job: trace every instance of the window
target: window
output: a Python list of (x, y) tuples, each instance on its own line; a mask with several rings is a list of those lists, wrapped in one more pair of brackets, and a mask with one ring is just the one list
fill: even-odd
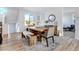
[(0, 8), (0, 14), (6, 14), (7, 12), (7, 8)]
[(26, 26), (34, 26), (35, 25), (34, 22), (34, 16), (27, 14), (25, 16), (24, 22)]

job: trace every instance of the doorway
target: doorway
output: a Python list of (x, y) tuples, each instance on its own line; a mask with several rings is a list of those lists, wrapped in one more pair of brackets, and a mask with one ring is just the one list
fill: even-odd
[(74, 9), (72, 8), (65, 8), (67, 7), (63, 8), (63, 31), (64, 37), (69, 38), (67, 37), (71, 38), (75, 38), (75, 18)]
[[(11, 23), (9, 24), (8, 25), (8, 39), (10, 39), (14, 37), (15, 36), (13, 36), (16, 31), (16, 23)], [(13, 34), (13, 35), (12, 36), (12, 34)]]

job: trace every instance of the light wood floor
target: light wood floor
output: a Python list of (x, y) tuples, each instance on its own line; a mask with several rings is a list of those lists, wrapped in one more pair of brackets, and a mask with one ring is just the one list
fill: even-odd
[[(61, 42), (60, 41), (60, 38), (57, 39), (57, 43), (58, 42), (60, 42), (60, 45), (59, 45), (53, 50), (56, 51), (79, 51), (79, 40), (74, 39), (73, 35), (68, 34), (68, 33), (67, 31), (66, 36), (63, 36)], [(26, 51), (28, 50), (24, 48), (24, 44), (22, 39), (18, 38), (20, 39), (15, 39), (15, 37), (11, 38), (13, 39), (8, 39), (7, 36), (4, 35), (3, 38), (3, 43), (0, 47), (0, 51)], [(15, 35), (14, 33), (13, 35)], [(51, 51), (53, 51), (52, 49)], [(71, 32), (71, 34), (72, 34), (72, 33)], [(58, 41), (58, 40), (59, 40), (59, 41)]]
[(62, 42), (54, 51), (78, 51), (79, 49), (79, 40), (75, 39), (75, 35), (74, 37), (75, 34), (72, 32), (68, 33), (70, 32), (65, 32), (65, 36), (63, 36), (64, 38), (63, 37), (64, 40)]

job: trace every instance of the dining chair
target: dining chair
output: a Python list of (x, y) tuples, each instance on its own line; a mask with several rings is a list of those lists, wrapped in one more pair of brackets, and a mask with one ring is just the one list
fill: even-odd
[(25, 39), (28, 39), (28, 45), (31, 47), (35, 45), (36, 43), (36, 37), (37, 36), (33, 35), (34, 34), (28, 31), (24, 31), (23, 34), (22, 34)]
[(54, 27), (49, 27), (47, 32), (46, 33), (48, 34), (42, 35), (40, 36), (43, 38), (45, 38), (47, 46), (48, 47), (49, 46), (48, 41), (49, 37), (50, 39), (51, 37), (54, 44)]

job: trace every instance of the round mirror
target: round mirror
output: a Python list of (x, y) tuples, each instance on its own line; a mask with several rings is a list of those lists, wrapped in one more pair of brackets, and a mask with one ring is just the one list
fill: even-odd
[(54, 22), (56, 18), (55, 15), (51, 14), (50, 16), (49, 14), (48, 21), (53, 22)]

